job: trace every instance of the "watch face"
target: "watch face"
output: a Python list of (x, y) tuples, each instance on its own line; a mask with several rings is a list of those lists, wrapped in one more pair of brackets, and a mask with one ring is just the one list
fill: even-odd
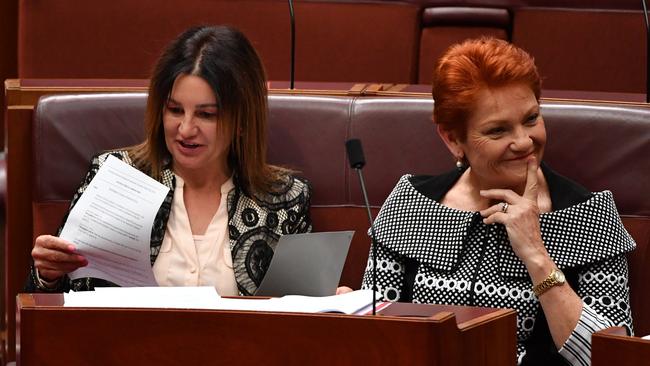
[(562, 284), (565, 282), (565, 277), (563, 273), (563, 272), (558, 269), (554, 271), (554, 278), (557, 283)]

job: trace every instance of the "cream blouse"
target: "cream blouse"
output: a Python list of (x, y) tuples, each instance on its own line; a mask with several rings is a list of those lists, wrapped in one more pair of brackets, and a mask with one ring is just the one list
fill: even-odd
[(220, 296), (238, 296), (238, 291), (233, 269), (231, 252), (229, 243), (227, 201), (228, 192), (234, 188), (232, 177), (221, 186), (221, 197), (220, 204), (204, 235), (192, 235), (188, 214), (184, 203), (183, 194), (184, 182), (181, 177), (175, 175), (175, 188), (172, 206), (160, 252), (153, 266), (153, 270), (156, 281), (161, 286), (214, 286)]

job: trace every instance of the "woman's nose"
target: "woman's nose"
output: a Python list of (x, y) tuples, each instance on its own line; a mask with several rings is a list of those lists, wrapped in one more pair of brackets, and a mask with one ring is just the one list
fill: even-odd
[(195, 133), (196, 129), (196, 125), (192, 114), (186, 113), (183, 117), (180, 124), (178, 128), (180, 134), (184, 136), (189, 136)]
[(516, 151), (525, 151), (529, 149), (533, 145), (533, 141), (529, 133), (522, 129), (518, 129), (515, 133), (511, 144), (511, 148)]

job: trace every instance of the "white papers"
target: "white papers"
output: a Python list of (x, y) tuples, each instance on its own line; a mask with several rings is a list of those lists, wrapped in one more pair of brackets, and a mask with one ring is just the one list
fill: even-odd
[(109, 156), (88, 186), (72, 210), (61, 233), (61, 237), (75, 244), (78, 253), (86, 257), (88, 265), (69, 274), (70, 278), (91, 277), (101, 278), (122, 286), (155, 286), (156, 284), (150, 262), (150, 239), (154, 218), (169, 189), (163, 185), (113, 156)]
[(97, 288), (93, 291), (88, 291), (64, 293), (64, 307), (72, 307), (145, 308), (170, 308), (193, 309), (214, 309), (218, 305), (219, 297), (214, 287), (107, 287), (103, 288)]
[(650, 340), (650, 335), (647, 335), (643, 337), (641, 338), (645, 340)]
[(277, 298), (263, 299), (253, 299), (237, 298), (227, 299), (221, 298), (217, 306), (214, 310), (232, 310), (255, 311), (284, 312), (320, 313), (329, 312), (351, 314), (364, 314), (368, 306), (372, 304), (372, 294), (371, 290), (359, 290), (344, 294), (320, 297), (289, 295)]
[(339, 295), (319, 297), (314, 297), (293, 295), (285, 296), (281, 298), (274, 298), (269, 300), (275, 302), (275, 309), (270, 311), (304, 312), (308, 313), (325, 312), (334, 312), (348, 314), (355, 314), (372, 304), (372, 290), (359, 290)]
[(109, 288), (97, 288), (93, 291), (79, 292), (72, 292), (64, 294), (64, 307), (71, 307), (170, 308), (224, 310), (251, 311), (321, 313), (322, 312), (333, 312), (349, 314), (365, 314), (368, 306), (372, 304), (372, 290), (360, 290), (340, 295), (321, 297), (295, 296), (285, 296), (280, 298), (262, 299), (232, 298), (220, 298), (213, 287), (143, 287), (129, 288), (111, 287)]

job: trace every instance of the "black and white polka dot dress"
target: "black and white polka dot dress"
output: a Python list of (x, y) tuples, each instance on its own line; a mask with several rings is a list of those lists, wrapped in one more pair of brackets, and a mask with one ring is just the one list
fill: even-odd
[[(539, 302), (532, 290), (532, 284), (523, 262), (513, 253), (504, 225), (486, 225), (478, 212), (461, 211), (444, 206), (416, 189), (409, 175), (402, 177), (383, 206), (375, 222), (378, 247), (377, 268), (378, 290), (385, 300), (505, 308), (517, 309), (518, 360), (522, 361), (527, 349), (527, 344), (541, 312)], [(636, 244), (623, 227), (610, 191), (592, 194), (587, 200), (565, 208), (540, 215), (542, 237), (549, 254), (560, 269), (576, 274), (576, 282), (571, 285), (583, 300), (584, 306), (580, 322), (558, 354), (573, 364), (589, 364), (590, 332), (613, 325), (621, 325), (632, 329), (625, 253), (633, 249)], [(371, 288), (371, 263), (369, 259), (363, 284), (363, 288)], [(414, 263), (415, 270), (406, 270), (407, 263)]]

